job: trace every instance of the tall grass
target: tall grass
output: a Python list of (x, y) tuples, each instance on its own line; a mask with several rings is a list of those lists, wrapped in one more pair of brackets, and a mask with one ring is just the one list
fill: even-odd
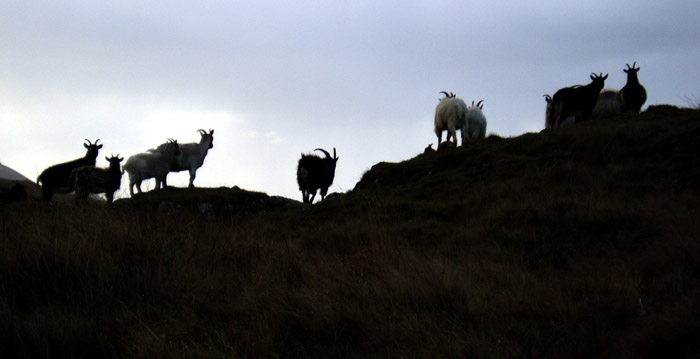
[[(230, 357), (347, 357), (626, 358), (693, 357), (699, 354), (700, 303), (697, 183), (694, 178), (695, 159), (685, 153), (699, 140), (687, 134), (700, 127), (698, 113), (662, 117), (678, 127), (663, 130), (652, 120), (661, 115), (653, 112), (614, 123), (591, 123), (560, 131), (503, 140), (490, 140), (450, 152), (420, 156), (404, 163), (379, 165), (365, 175), (358, 190), (309, 209), (294, 205), (253, 216), (221, 213), (210, 217), (192, 212), (159, 213), (157, 204), (133, 210), (123, 206), (22, 203), (0, 208), (0, 357)], [(186, 192), (204, 201), (207, 192)], [(673, 187), (680, 178), (685, 178), (683, 187)]]

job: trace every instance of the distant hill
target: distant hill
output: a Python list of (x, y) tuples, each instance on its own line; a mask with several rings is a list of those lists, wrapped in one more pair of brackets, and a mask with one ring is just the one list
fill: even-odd
[(9, 167), (6, 166), (1, 163), (0, 164), (0, 179), (13, 180), (26, 181), (30, 181), (30, 180), (18, 172)]
[[(9, 190), (17, 184), (20, 184), (24, 189), (27, 194), (26, 198), (32, 200), (41, 200), (41, 191), (39, 186), (34, 181), (27, 178), (20, 173), (7, 166), (0, 164), (0, 198), (6, 195)], [(73, 201), (73, 195), (71, 194), (56, 194), (53, 201)]]

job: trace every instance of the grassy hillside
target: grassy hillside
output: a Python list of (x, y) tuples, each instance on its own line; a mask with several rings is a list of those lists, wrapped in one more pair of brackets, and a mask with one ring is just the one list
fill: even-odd
[(365, 174), (354, 190), (338, 198), (311, 206), (240, 189), (178, 189), (145, 194), (109, 207), (100, 203), (78, 208), (68, 201), (45, 205), (35, 200), (0, 206), (0, 357), (327, 357), (642, 358), (687, 358), (700, 356), (700, 205), (700, 111), (660, 106), (633, 117), (623, 116), (584, 123), (570, 128), (505, 139), (494, 137), (446, 152), (424, 154), (401, 163), (379, 163)]

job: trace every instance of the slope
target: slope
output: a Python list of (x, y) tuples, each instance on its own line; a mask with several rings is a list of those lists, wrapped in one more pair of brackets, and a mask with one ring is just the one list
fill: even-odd
[[(0, 207), (0, 324), (0, 357), (350, 357), (627, 358), (696, 357), (700, 352), (700, 299), (699, 182), (700, 111), (658, 105), (639, 115), (607, 118), (563, 129), (505, 139), (494, 137), (449, 151), (424, 154), (400, 163), (379, 163), (365, 173), (355, 189), (335, 199), (308, 206), (238, 189), (171, 190), (138, 197), (122, 206), (25, 203)], [(181, 210), (152, 211), (164, 203), (184, 203)], [(243, 210), (201, 212), (209, 204)]]

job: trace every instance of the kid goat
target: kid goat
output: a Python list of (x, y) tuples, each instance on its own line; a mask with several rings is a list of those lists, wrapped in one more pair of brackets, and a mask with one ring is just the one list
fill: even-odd
[(339, 158), (336, 155), (335, 147), (333, 157), (324, 149), (318, 148), (314, 151), (320, 151), (324, 153), (326, 157), (322, 158), (316, 155), (302, 153), (301, 158), (298, 162), (297, 173), (297, 180), (299, 188), (302, 193), (304, 203), (312, 203), (318, 189), (320, 189), (322, 201), (324, 199), (330, 186), (333, 182), (334, 178), (336, 165)]
[(70, 184), (74, 187), (76, 194), (75, 199), (76, 203), (82, 202), (86, 202), (89, 194), (95, 194), (104, 193), (109, 203), (113, 202), (114, 194), (120, 187), (122, 175), (120, 167), (120, 162), (124, 160), (118, 156), (104, 157), (109, 163), (109, 168), (99, 168), (91, 166), (84, 166), (73, 170), (69, 178)]
[(466, 124), (462, 124), (461, 128), (462, 142), (463, 146), (469, 138), (476, 139), (484, 139), (486, 134), (487, 120), (482, 110), (483, 108), (483, 100), (481, 100), (475, 104), (472, 100), (472, 106), (468, 107), (466, 115)]
[(69, 176), (74, 169), (84, 166), (95, 166), (96, 159), (99, 150), (103, 145), (97, 145), (98, 139), (93, 143), (86, 139), (84, 145), (87, 151), (84, 157), (71, 161), (51, 166), (44, 170), (37, 178), (37, 185), (41, 182), (42, 192), (42, 197), (44, 201), (50, 201), (55, 192), (64, 193), (69, 193), (73, 191), (73, 187), (69, 180)]

